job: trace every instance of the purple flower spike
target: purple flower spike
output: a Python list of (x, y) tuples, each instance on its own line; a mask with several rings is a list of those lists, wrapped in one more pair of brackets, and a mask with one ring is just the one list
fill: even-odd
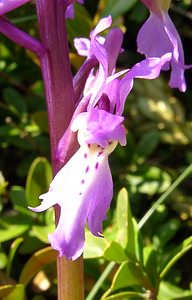
[(170, 18), (167, 10), (163, 10), (160, 5), (158, 6), (154, 4), (160, 2), (164, 3), (165, 2), (155, 0), (157, 1), (143, 1), (147, 7), (151, 9), (150, 16), (139, 31), (137, 39), (138, 51), (143, 54), (147, 57), (162, 57), (165, 53), (171, 52), (172, 56), (169, 62), (165, 65), (163, 69), (166, 70), (171, 69), (171, 75), (169, 83), (170, 87), (177, 88), (184, 93), (186, 89), (186, 84), (184, 76), (184, 72), (186, 68), (190, 68), (192, 66), (186, 66), (184, 62), (184, 54), (182, 45), (181, 40), (177, 31), (171, 19)]
[[(79, 148), (64, 167), (59, 171), (51, 183), (49, 191), (45, 194), (40, 196), (42, 200), (41, 204), (37, 207), (31, 209), (38, 212), (43, 211), (56, 204), (61, 207), (61, 215), (56, 229), (53, 234), (49, 235), (51, 246), (68, 259), (76, 260), (82, 253), (84, 248), (84, 228), (87, 221), (90, 231), (97, 236), (101, 236), (102, 228), (102, 222), (106, 217), (106, 213), (109, 208), (113, 193), (113, 185), (112, 178), (108, 162), (108, 156), (115, 148), (118, 142), (122, 145), (126, 145), (125, 129), (122, 124), (124, 119), (121, 115), (116, 114), (116, 104), (119, 82), (118, 77), (128, 71), (115, 72), (115, 65), (118, 54), (121, 50), (122, 36), (119, 30), (112, 29), (102, 42), (99, 36), (99, 33), (109, 27), (112, 21), (110, 16), (101, 20), (91, 34), (91, 40), (87, 44), (86, 55), (94, 57), (98, 62), (99, 66), (93, 67), (84, 90), (84, 95), (78, 105), (72, 119), (70, 126), (61, 139), (58, 146), (57, 157), (61, 160), (66, 151), (65, 144), (66, 140), (71, 139), (74, 132), (77, 132)], [(110, 45), (116, 40), (117, 42), (114, 48)]]
[(16, 8), (30, 1), (28, 0), (0, 0), (0, 15), (3, 15)]
[(59, 143), (56, 156), (60, 161), (64, 161), (68, 151), (66, 147), (74, 137), (76, 131), (79, 147), (76, 152), (62, 169), (57, 174), (53, 180), (47, 193), (40, 196), (42, 200), (41, 204), (37, 207), (31, 209), (38, 212), (43, 211), (56, 204), (60, 205), (61, 211), (60, 218), (55, 231), (49, 237), (52, 248), (58, 250), (60, 255), (73, 260), (77, 259), (82, 253), (84, 248), (84, 229), (86, 221), (91, 232), (96, 236), (101, 236), (102, 230), (102, 222), (106, 217), (106, 213), (110, 205), (113, 193), (113, 185), (112, 178), (108, 162), (108, 156), (115, 148), (119, 142), (123, 147), (126, 143), (126, 137), (122, 114), (126, 98), (132, 89), (135, 78), (139, 78), (152, 79), (158, 77), (162, 68), (172, 58), (172, 53), (167, 53), (159, 57), (151, 57), (144, 60), (134, 66), (129, 70), (125, 70), (115, 73), (115, 66), (118, 55), (121, 51), (122, 33), (119, 29), (111, 29), (103, 40), (100, 36), (100, 33), (111, 25), (112, 20), (110, 16), (101, 20), (91, 34), (91, 39), (76, 39), (76, 47), (79, 53), (86, 56), (90, 59), (96, 60), (87, 76), (87, 81), (82, 92), (68, 129), (64, 134)]

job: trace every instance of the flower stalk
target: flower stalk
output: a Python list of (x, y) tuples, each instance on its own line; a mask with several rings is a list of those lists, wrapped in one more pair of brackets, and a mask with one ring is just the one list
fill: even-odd
[(51, 148), (51, 154), (53, 165), (53, 173), (56, 174), (61, 167), (58, 162), (54, 161), (55, 151), (58, 143), (63, 133), (67, 128), (71, 119), (74, 109), (74, 96), (72, 78), (69, 57), (69, 53), (66, 29), (65, 19), (64, 17), (66, 8), (63, 1), (47, 0), (38, 0), (36, 3), (39, 27), (41, 42), (47, 52), (47, 53), (41, 61), (42, 70), (46, 95), (50, 134)]
[[(69, 58), (69, 54), (66, 30), (65, 17), (64, 19), (66, 8), (64, 1), (54, 0), (38, 0), (36, 3), (41, 42), (46, 50), (46, 53), (41, 60), (41, 64), (47, 103), (51, 150), (52, 166), (54, 176), (62, 166), (60, 162), (55, 160), (54, 158), (57, 145), (62, 135), (66, 130), (71, 119), (74, 109), (74, 95), (72, 77)], [(83, 262), (82, 257), (74, 262), (68, 261), (63, 257), (57, 256), (57, 263), (58, 287), (58, 300), (64, 299), (68, 300), (72, 299), (76, 300), (80, 300), (84, 298), (83, 273)], [(60, 214), (60, 210), (59, 206), (56, 206), (56, 222), (57, 224)]]

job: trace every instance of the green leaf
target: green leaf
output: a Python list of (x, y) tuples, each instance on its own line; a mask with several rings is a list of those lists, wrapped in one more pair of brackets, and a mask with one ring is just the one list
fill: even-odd
[(158, 298), (156, 299), (161, 300), (191, 300), (192, 298), (192, 290), (184, 290), (174, 285), (167, 282), (162, 281), (160, 284)]
[(70, 45), (74, 45), (74, 38), (77, 37), (88, 37), (91, 29), (92, 23), (92, 22), (88, 13), (84, 6), (80, 5), (76, 4), (78, 5), (75, 5), (75, 18), (72, 20), (68, 19), (67, 22), (67, 31), (70, 43), (72, 44)]
[[(165, 130), (161, 132), (161, 139), (164, 143), (176, 145), (180, 144), (181, 145), (186, 145), (190, 143), (190, 140), (187, 131), (181, 125), (179, 126), (175, 124), (172, 124), (171, 128), (165, 129)], [(191, 132), (191, 129), (190, 130)]]
[(6, 190), (6, 186), (7, 188), (8, 183), (5, 179), (2, 172), (0, 170), (0, 195), (4, 193)]
[(113, 241), (105, 250), (104, 253), (104, 258), (110, 261), (121, 262), (125, 261), (127, 260), (127, 256), (126, 253), (122, 247), (119, 243)]
[(167, 190), (157, 199), (151, 207), (145, 214), (139, 222), (138, 224), (138, 228), (141, 229), (147, 221), (153, 214), (163, 203), (167, 198), (178, 186), (181, 182), (189, 176), (192, 171), (192, 164), (191, 164), (186, 168), (185, 168), (181, 175), (177, 178)]
[(148, 158), (155, 149), (159, 143), (160, 139), (160, 134), (158, 131), (154, 130), (148, 132), (143, 136), (136, 149), (135, 157), (139, 164), (144, 162), (146, 158)]
[(7, 103), (10, 110), (12, 112), (18, 116), (22, 116), (26, 114), (27, 112), (27, 107), (25, 102), (19, 93), (15, 89), (11, 88), (5, 88), (3, 92), (3, 95), (6, 102)]
[(10, 192), (10, 199), (12, 203), (15, 210), (30, 217), (32, 217), (36, 214), (35, 213), (28, 209), (27, 206), (27, 202), (25, 190), (23, 187), (19, 186), (12, 186)]
[(36, 225), (32, 226), (31, 233), (32, 236), (36, 237), (41, 241), (44, 243), (49, 244), (48, 235), (49, 234), (54, 231), (55, 226), (53, 222), (52, 224), (44, 226), (38, 225)]
[(137, 263), (130, 261), (128, 261), (121, 264), (114, 277), (112, 283), (110, 290), (110, 292), (123, 288), (128, 287), (138, 286), (143, 287), (150, 290), (152, 289), (151, 283), (145, 272), (142, 268), (142, 266)]
[(7, 258), (6, 254), (4, 252), (0, 252), (0, 269), (4, 269), (6, 267), (8, 259)]
[(161, 99), (154, 98), (154, 95), (153, 98), (145, 97), (139, 97), (138, 106), (143, 115), (156, 122), (174, 122), (175, 120), (175, 114), (171, 107), (171, 105), (167, 102)]
[(48, 190), (50, 182), (51, 182), (52, 176), (51, 166), (47, 159), (42, 157), (37, 157), (33, 162), (31, 166), (27, 177), (26, 186), (26, 195), (29, 207), (30, 206), (38, 206), (40, 201), (38, 199), (41, 194), (46, 192)]
[(132, 192), (135, 193), (135, 192), (142, 193), (150, 195), (152, 195), (156, 193), (162, 193), (167, 190), (171, 183), (171, 179), (170, 175), (166, 172), (157, 167), (153, 166), (145, 166), (141, 168), (136, 172), (132, 174), (128, 174), (126, 177), (127, 182), (130, 187)]
[(4, 229), (0, 229), (0, 242), (4, 242), (17, 237), (21, 235), (30, 228), (29, 227), (28, 225), (10, 225), (8, 228)]
[(0, 218), (0, 242), (8, 241), (9, 240), (17, 237), (21, 235), (30, 228), (31, 224), (32, 224), (33, 220), (29, 215), (24, 214), (21, 212), (14, 212), (14, 214), (8, 213)]
[(32, 118), (33, 120), (42, 132), (47, 133), (48, 133), (48, 123), (47, 112), (43, 111), (38, 111), (32, 114)]
[(20, 247), (19, 252), (20, 253), (23, 255), (27, 255), (32, 254), (40, 249), (42, 249), (44, 247), (44, 243), (41, 242), (38, 238), (34, 237), (28, 236), (23, 242)]
[(24, 266), (21, 273), (19, 280), (19, 282), (25, 285), (27, 285), (30, 281), (40, 270), (47, 265), (56, 261), (57, 253), (58, 252), (54, 250), (50, 247), (47, 247), (34, 253), (33, 255), (27, 262)]
[(186, 239), (170, 253), (168, 258), (164, 264), (164, 266), (161, 271), (160, 276), (160, 278), (164, 278), (168, 272), (177, 261), (188, 251), (192, 249), (192, 237), (190, 237)]
[(158, 249), (159, 246), (160, 247), (163, 249), (168, 242), (173, 238), (181, 226), (181, 223), (176, 219), (171, 219), (166, 222), (166, 223), (159, 226), (155, 233), (153, 239), (154, 239), (154, 243)]
[(13, 206), (17, 206), (26, 207), (27, 201), (26, 202), (25, 189), (21, 186), (12, 186), (10, 192), (10, 197), (11, 201), (13, 204)]
[[(104, 231), (104, 235), (109, 242), (114, 242), (110, 247), (110, 244), (106, 250), (105, 256), (107, 255), (109, 261), (113, 257), (115, 261), (122, 261), (126, 260), (125, 255), (133, 260), (138, 261), (142, 260), (142, 255), (141, 238), (135, 221), (132, 216), (127, 190), (124, 188), (120, 190), (118, 195), (114, 221), (112, 225)], [(121, 256), (117, 257), (119, 256), (114, 257), (115, 253), (113, 249), (113, 247), (118, 247), (119, 251), (115, 252)], [(119, 244), (119, 246), (116, 245)]]
[(135, 0), (128, 0), (130, 1), (122, 0), (108, 0), (104, 9), (101, 14), (101, 18), (102, 17), (110, 15), (115, 19), (117, 18), (129, 10), (137, 1)]
[(151, 245), (149, 246), (144, 247), (143, 255), (144, 261), (144, 265), (146, 272), (148, 275), (151, 281), (155, 288), (158, 284), (158, 279), (157, 266), (158, 268), (157, 259), (157, 251)]
[(14, 128), (9, 125), (4, 125), (0, 127), (0, 137), (4, 137), (4, 138), (8, 137), (17, 136), (19, 135), (20, 131), (18, 128)]
[(14, 300), (12, 299), (24, 300), (25, 298), (25, 293), (24, 286), (22, 284), (19, 284), (15, 285), (5, 285), (0, 287), (0, 298), (3, 300)]
[(98, 258), (103, 257), (105, 249), (109, 244), (105, 238), (97, 237), (93, 235), (88, 231), (86, 231), (85, 234), (85, 247), (83, 255), (84, 259)]
[(7, 269), (7, 273), (9, 276), (11, 269), (12, 263), (15, 256), (17, 250), (20, 245), (23, 241), (24, 240), (21, 236), (20, 238), (17, 238), (11, 245), (9, 254), (8, 259), (7, 267), (6, 271)]
[(118, 230), (118, 240), (124, 249), (127, 247), (128, 243), (132, 243), (133, 248), (134, 246), (134, 232), (132, 220), (132, 216), (128, 199), (128, 195), (127, 191), (124, 187), (123, 189), (121, 189), (118, 195), (116, 208), (115, 215), (116, 213), (115, 222), (116, 223)]
[(136, 259), (135, 238), (135, 231), (132, 214), (131, 211), (130, 203), (128, 197), (128, 193), (127, 191), (124, 187), (118, 194), (116, 210), (116, 224), (118, 228), (118, 240), (123, 248), (126, 249), (127, 254), (133, 259)]
[(112, 295), (108, 297), (102, 297), (101, 300), (127, 300), (131, 298), (138, 299), (147, 299), (147, 293), (145, 294), (136, 292), (132, 292), (130, 291), (128, 292), (121, 292), (117, 294)]

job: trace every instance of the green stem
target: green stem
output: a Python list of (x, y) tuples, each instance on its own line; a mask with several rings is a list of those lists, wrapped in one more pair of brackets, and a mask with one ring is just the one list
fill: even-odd
[(87, 297), (86, 300), (91, 300), (95, 299), (95, 296), (99, 290), (101, 286), (108, 276), (114, 267), (115, 266), (115, 262), (110, 262), (107, 266), (102, 274), (95, 284), (93, 288)]
[(184, 170), (184, 171), (175, 181), (168, 189), (152, 206), (143, 217), (138, 224), (138, 228), (141, 229), (148, 220), (159, 206), (159, 205), (163, 203), (166, 199), (174, 190), (192, 171), (192, 163), (191, 165)]
[(188, 251), (192, 249), (192, 244), (189, 245), (184, 249), (172, 258), (167, 265), (160, 274), (160, 279), (162, 280), (166, 275), (173, 265)]

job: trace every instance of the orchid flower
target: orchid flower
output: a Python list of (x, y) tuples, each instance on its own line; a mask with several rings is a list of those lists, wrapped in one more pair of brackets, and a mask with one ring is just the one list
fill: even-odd
[[(95, 71), (91, 73), (92, 81), (85, 90), (74, 114), (69, 129), (72, 132), (77, 132), (79, 148), (67, 163), (56, 175), (51, 184), (48, 192), (40, 196), (42, 200), (41, 204), (35, 208), (30, 207), (33, 211), (40, 212), (45, 210), (56, 204), (60, 205), (61, 211), (60, 217), (55, 232), (49, 235), (49, 240), (53, 249), (59, 250), (60, 255), (73, 260), (77, 259), (82, 253), (84, 248), (84, 229), (86, 221), (91, 232), (96, 236), (100, 237), (102, 233), (102, 222), (106, 217), (106, 213), (109, 208), (113, 194), (113, 183), (108, 161), (108, 157), (114, 150), (119, 142), (123, 147), (126, 143), (126, 137), (122, 114), (125, 100), (132, 88), (134, 77), (150, 79), (158, 76), (163, 65), (170, 60), (171, 54), (166, 54), (161, 58), (149, 58), (134, 66), (129, 70), (115, 73), (115, 66), (118, 55), (121, 51), (122, 38), (123, 34), (120, 30), (111, 29), (105, 38), (104, 44), (98, 37), (102, 31), (110, 27), (112, 21), (110, 16), (101, 20), (91, 34), (89, 47), (92, 55), (97, 59), (99, 65)], [(62, 160), (63, 151), (60, 151), (69, 137), (64, 134), (64, 137), (60, 140), (57, 158)], [(110, 45), (116, 40), (113, 47)], [(118, 78), (123, 75), (122, 79)]]
[(55, 204), (59, 204), (61, 208), (61, 213), (58, 225), (54, 233), (48, 236), (52, 247), (60, 252), (60, 256), (65, 255), (68, 259), (72, 258), (74, 260), (82, 254), (84, 246), (84, 227), (87, 220), (91, 232), (96, 236), (100, 236), (102, 231), (102, 222), (106, 216), (106, 212), (109, 208), (113, 193), (113, 186), (111, 174), (108, 162), (108, 155), (114, 150), (119, 140), (124, 146), (125, 142), (125, 131), (122, 125), (123, 117), (111, 114), (103, 110), (93, 109), (93, 110), (79, 114), (72, 125), (71, 130), (78, 131), (78, 139), (80, 146), (79, 150), (75, 154), (69, 161), (57, 174), (50, 186), (49, 192), (39, 197), (43, 200), (40, 206), (32, 209), (35, 211), (43, 211)]
[(170, 87), (178, 89), (183, 92), (186, 90), (186, 84), (184, 74), (185, 69), (188, 68), (185, 64), (184, 59), (184, 54), (181, 40), (177, 31), (168, 13), (171, 0), (141, 0), (147, 7), (150, 11), (150, 15), (148, 19), (144, 24), (140, 30), (137, 38), (138, 52), (142, 53), (147, 57), (160, 57), (166, 53), (171, 52), (172, 54), (171, 60), (162, 68), (165, 70), (171, 69), (170, 81), (169, 82)]

